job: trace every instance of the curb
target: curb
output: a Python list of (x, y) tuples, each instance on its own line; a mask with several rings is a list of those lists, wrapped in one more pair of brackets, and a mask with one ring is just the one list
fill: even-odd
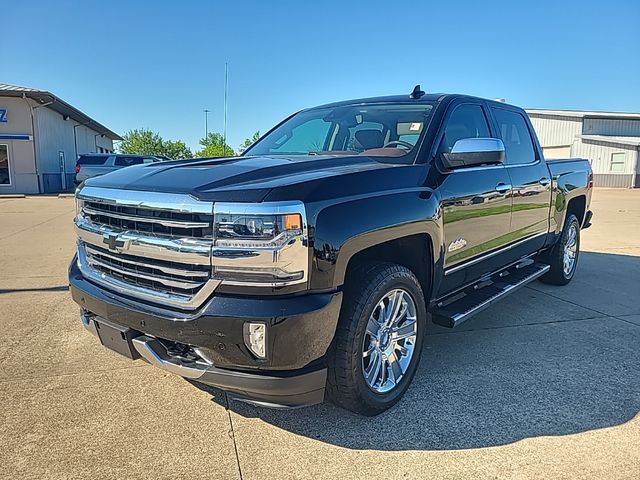
[(0, 194), (0, 200), (1, 198), (8, 199), (20, 198), (24, 198), (27, 196), (24, 194)]
[(66, 193), (62, 194), (60, 194), (59, 193), (58, 198), (74, 198), (75, 196), (75, 194), (71, 193)]

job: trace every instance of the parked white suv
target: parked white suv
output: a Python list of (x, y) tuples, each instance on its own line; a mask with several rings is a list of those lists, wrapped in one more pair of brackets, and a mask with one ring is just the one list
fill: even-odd
[(105, 154), (93, 153), (80, 155), (77, 161), (75, 169), (75, 184), (78, 185), (89, 178), (106, 174), (119, 169), (134, 165), (154, 163), (171, 159), (165, 157), (146, 155), (124, 154)]

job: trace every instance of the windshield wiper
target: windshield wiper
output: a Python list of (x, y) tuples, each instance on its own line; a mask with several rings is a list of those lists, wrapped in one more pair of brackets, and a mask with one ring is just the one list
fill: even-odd
[(357, 155), (358, 152), (352, 151), (354, 152), (348, 151), (310, 151), (306, 154), (309, 155), (317, 156), (320, 155)]

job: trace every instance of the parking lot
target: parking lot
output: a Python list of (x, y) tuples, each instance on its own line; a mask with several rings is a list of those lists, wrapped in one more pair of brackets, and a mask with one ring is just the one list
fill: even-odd
[(0, 477), (5, 478), (197, 478), (227, 479), (326, 478), (553, 478), (640, 478), (640, 205), (640, 191), (596, 189), (593, 202), (594, 226), (583, 232), (580, 264), (574, 281), (566, 288), (533, 283), (453, 331), (432, 326), (414, 383), (398, 406), (375, 418), (359, 417), (328, 404), (297, 410), (267, 410), (228, 400), (222, 391), (197, 386), (138, 361), (131, 362), (103, 348), (82, 327), (67, 288), (66, 268), (74, 250), (73, 199), (52, 197), (0, 198)]

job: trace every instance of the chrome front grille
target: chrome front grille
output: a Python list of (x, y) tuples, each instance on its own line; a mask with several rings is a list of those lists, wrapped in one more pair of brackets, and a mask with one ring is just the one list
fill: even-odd
[(82, 208), (84, 216), (93, 223), (110, 227), (121, 230), (131, 230), (152, 235), (185, 237), (194, 238), (212, 238), (212, 223), (213, 219), (211, 214), (205, 214), (178, 212), (139, 208), (135, 206), (118, 205), (96, 202), (85, 202)]
[(109, 289), (127, 296), (181, 309), (192, 310), (203, 304), (221, 281), (212, 278), (211, 252), (212, 247), (213, 203), (199, 201), (187, 195), (167, 194), (85, 187), (78, 194), (78, 214), (75, 221), (78, 238), (78, 264), (85, 277)]
[(156, 260), (124, 254), (114, 254), (107, 250), (88, 245), (84, 246), (88, 264), (96, 271), (138, 286), (168, 293), (189, 296), (195, 295), (211, 277), (211, 269), (207, 266), (194, 266), (161, 260)]

